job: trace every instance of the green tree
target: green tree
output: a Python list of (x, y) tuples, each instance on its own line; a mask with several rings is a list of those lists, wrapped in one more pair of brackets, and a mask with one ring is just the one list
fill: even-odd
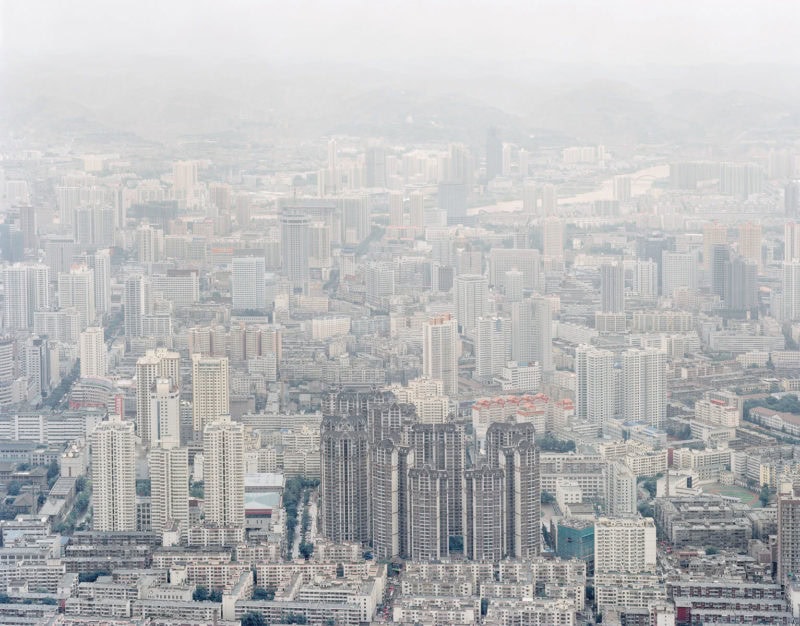
[(204, 586), (197, 586), (194, 591), (192, 596), (194, 601), (207, 601), (209, 598), (209, 590)]
[(309, 560), (313, 553), (314, 549), (314, 544), (303, 540), (299, 546), (299, 553), (305, 560)]
[(708, 546), (705, 550), (706, 555), (715, 555), (719, 553), (719, 551), (716, 547), (712, 546)]
[(243, 615), (240, 622), (240, 626), (268, 626), (263, 616), (259, 613), (252, 612), (248, 612)]
[(222, 600), (222, 591), (220, 590), (211, 590), (208, 595), (208, 600), (214, 602), (221, 602)]
[(769, 503), (771, 494), (769, 485), (765, 483), (762, 486), (759, 495), (759, 499), (762, 507), (766, 507)]
[(8, 495), (15, 496), (19, 494), (21, 490), (21, 482), (14, 480), (9, 482), (6, 489)]
[(537, 439), (536, 443), (539, 448), (544, 451), (562, 453), (575, 451), (576, 447), (575, 442), (571, 440), (565, 440), (559, 439), (550, 434), (546, 434), (542, 437)]
[(256, 587), (253, 591), (253, 600), (263, 600), (270, 601), (274, 600), (276, 590), (273, 588), (268, 588)]
[(200, 499), (204, 498), (204, 483), (201, 481), (191, 483), (190, 490), (190, 495), (191, 497)]
[(489, 604), (489, 599), (487, 598), (482, 598), (481, 600), (481, 604), (480, 608), (481, 616), (484, 617), (487, 615)]

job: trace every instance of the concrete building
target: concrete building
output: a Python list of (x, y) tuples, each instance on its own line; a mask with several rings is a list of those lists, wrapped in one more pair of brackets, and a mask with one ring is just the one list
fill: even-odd
[(459, 274), (454, 280), (454, 298), (456, 318), (458, 321), (460, 333), (472, 337), (478, 318), (485, 316), (489, 313), (488, 286), (488, 280), (485, 276), (477, 274)]
[(205, 427), (221, 417), (230, 414), (230, 385), (229, 362), (227, 357), (207, 357), (197, 354), (192, 354), (192, 392), (193, 428), (195, 432), (200, 433), (205, 431)]
[(598, 610), (603, 612), (611, 608), (630, 608), (647, 607), (653, 598), (641, 592), (646, 589), (654, 590), (662, 589), (656, 598), (663, 597), (663, 587), (657, 584), (656, 571), (656, 528), (652, 518), (610, 518), (602, 517), (595, 522), (594, 544), (595, 586)]
[(95, 294), (94, 271), (86, 266), (75, 266), (67, 273), (61, 273), (58, 277), (58, 287), (59, 307), (64, 308), (75, 308), (79, 313), (82, 330), (94, 323), (97, 311), (95, 301)]
[(149, 457), (151, 486), (151, 531), (160, 535), (174, 523), (184, 530), (188, 528), (189, 522), (189, 480), (188, 449), (179, 447), (156, 447), (151, 450)]
[(576, 380), (576, 394), (575, 413), (576, 417), (591, 420), (601, 426), (613, 417), (615, 413), (614, 399), (615, 391), (613, 353), (589, 346), (579, 346), (576, 350), (575, 362)]
[(95, 428), (91, 438), (92, 460), (92, 481), (93, 527), (95, 531), (111, 532), (116, 531), (136, 531), (136, 513), (135, 508), (136, 496), (135, 473), (135, 438), (133, 424), (117, 420), (103, 421)]
[(255, 252), (246, 251), (234, 255), (231, 265), (231, 280), (232, 310), (237, 311), (250, 311), (264, 313), (268, 310), (267, 304), (265, 276), (266, 270), (266, 262), (263, 251)]
[(127, 278), (124, 285), (123, 302), (125, 334), (126, 338), (130, 339), (143, 336), (143, 318), (153, 313), (153, 307), (151, 285), (147, 276), (135, 275)]
[(623, 377), (624, 381), (623, 396), (623, 416), (627, 421), (638, 422), (647, 424), (660, 429), (666, 416), (666, 400), (667, 396), (666, 379), (666, 354), (658, 349), (646, 349), (644, 350), (629, 350), (623, 353)]
[(204, 506), (206, 523), (224, 527), (243, 527), (245, 522), (244, 487), (244, 428), (242, 424), (231, 422), (229, 416), (219, 416), (204, 427), (203, 436), (203, 455), (205, 490)]
[(176, 352), (169, 351), (163, 348), (155, 350), (150, 350), (137, 360), (136, 367), (136, 414), (137, 434), (145, 446), (155, 444), (160, 430), (156, 421), (156, 417), (153, 413), (153, 407), (151, 395), (155, 383), (158, 378), (164, 378), (172, 381), (172, 385), (176, 386), (180, 384), (180, 355)]
[(423, 375), (429, 378), (442, 381), (444, 394), (455, 399), (458, 395), (458, 361), (460, 350), (457, 320), (449, 315), (433, 317), (423, 325)]
[(80, 374), (81, 378), (105, 378), (108, 372), (107, 359), (107, 352), (106, 348), (103, 328), (99, 327), (90, 327), (80, 333)]
[(288, 280), (293, 291), (308, 294), (308, 289), (310, 252), (309, 247), (309, 220), (308, 216), (296, 210), (285, 210), (281, 215), (280, 221), (281, 231), (281, 249), (282, 271)]
[(334, 542), (354, 541), (363, 543), (369, 540), (370, 533), (368, 465), (369, 459), (368, 437), (366, 421), (362, 417), (326, 416), (323, 420), (321, 428), (321, 479), (320, 490), (322, 499), (321, 524), (322, 535)]

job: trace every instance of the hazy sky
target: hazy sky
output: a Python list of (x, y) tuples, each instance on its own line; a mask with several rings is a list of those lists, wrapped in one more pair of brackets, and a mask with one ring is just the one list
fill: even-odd
[(201, 59), (253, 57), (276, 61), (349, 61), (368, 64), (400, 61), (414, 65), (457, 59), (481, 60), (490, 63), (510, 59), (622, 65), (648, 63), (676, 65), (706, 63), (740, 63), (745, 62), (794, 64), (800, 55), (800, 2), (793, 0), (607, 0), (603, 1), (533, 0), (424, 0), (284, 0), (29, 0), (0, 0), (3, 56), (8, 63), (21, 58), (45, 59), (65, 53), (106, 58), (124, 54), (176, 55)]

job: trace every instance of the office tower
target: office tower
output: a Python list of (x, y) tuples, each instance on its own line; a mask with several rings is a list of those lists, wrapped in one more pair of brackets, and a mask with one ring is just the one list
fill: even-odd
[(575, 413), (576, 417), (594, 421), (601, 427), (608, 420), (614, 417), (614, 399), (615, 395), (614, 380), (614, 356), (610, 351), (598, 349), (590, 346), (581, 345), (576, 350), (575, 362), (576, 380), (576, 393)]
[(666, 354), (660, 350), (654, 349), (633, 349), (623, 352), (623, 416), (627, 421), (644, 423), (660, 429), (666, 416)]
[(790, 222), (786, 222), (784, 229), (784, 260), (789, 261), (800, 260), (800, 223)]
[(409, 558), (418, 561), (436, 561), (449, 555), (449, 538), (447, 524), (447, 472), (426, 466), (412, 468), (408, 472), (409, 554)]
[(365, 186), (371, 188), (383, 188), (387, 187), (386, 154), (385, 148), (378, 146), (367, 147), (365, 158)]
[(80, 374), (81, 378), (102, 378), (106, 377), (108, 372), (107, 361), (107, 352), (106, 348), (103, 328), (99, 327), (89, 327), (80, 334)]
[(144, 264), (148, 264), (157, 262), (161, 259), (164, 248), (164, 238), (163, 231), (159, 228), (155, 228), (149, 224), (142, 224), (136, 230), (136, 236), (138, 256), (138, 261)]
[(614, 517), (635, 516), (637, 512), (637, 476), (621, 461), (608, 462), (606, 486), (606, 502), (605, 511), (607, 515)]
[(404, 223), (403, 217), (404, 213), (403, 208), (403, 193), (398, 191), (390, 191), (388, 197), (389, 226), (398, 228), (402, 227)]
[(535, 181), (528, 179), (523, 181), (523, 212), (533, 215), (538, 214), (538, 189)]
[(531, 308), (533, 315), (532, 337), (533, 345), (533, 350), (532, 352), (533, 360), (539, 363), (543, 372), (552, 372), (555, 368), (552, 355), (552, 342), (553, 338), (552, 323), (552, 309), (550, 301), (545, 298), (539, 296), (531, 298)]
[(409, 549), (411, 558), (434, 559), (447, 556), (455, 543), (463, 542), (466, 525), (464, 502), (465, 493), (464, 474), (466, 463), (466, 447), (464, 423), (452, 422), (443, 424), (412, 424), (408, 437), (410, 452), (413, 456), (413, 469), (408, 472), (409, 530)]
[(614, 177), (613, 182), (613, 199), (622, 202), (627, 202), (631, 200), (632, 194), (632, 181), (631, 176), (619, 175)]
[(724, 301), (726, 284), (728, 281), (728, 272), (730, 268), (730, 262), (731, 252), (728, 244), (715, 244), (711, 247), (708, 268), (710, 275), (711, 293), (717, 296)]
[(209, 196), (211, 201), (220, 213), (229, 213), (231, 209), (232, 189), (230, 185), (225, 183), (213, 183), (209, 185)]
[(490, 306), (488, 298), (488, 280), (485, 276), (477, 274), (461, 274), (455, 277), (454, 286), (455, 291), (454, 298), (456, 317), (460, 325), (460, 333), (471, 336), (476, 324), (476, 320), (480, 317), (486, 315), (489, 311)]
[(365, 274), (366, 300), (367, 305), (371, 307), (384, 310), (388, 310), (388, 299), (395, 294), (395, 273), (396, 269), (394, 264), (389, 262), (375, 262), (367, 265)]
[(800, 570), (800, 485), (794, 480), (787, 477), (778, 484), (777, 503), (777, 582), (783, 585), (787, 585), (796, 579), (796, 575)]
[(420, 191), (415, 191), (410, 194), (410, 225), (414, 230), (416, 235), (424, 232), (425, 226), (425, 203), (424, 194)]
[(74, 267), (67, 273), (60, 273), (58, 279), (59, 308), (76, 308), (79, 314), (82, 330), (95, 322), (96, 314), (94, 276), (94, 271), (84, 265)]
[(452, 398), (456, 398), (458, 394), (458, 360), (460, 351), (457, 320), (449, 315), (442, 315), (430, 319), (423, 325), (423, 375), (428, 378), (441, 380), (444, 386), (444, 393)]
[(212, 358), (194, 354), (192, 358), (192, 388), (193, 410), (193, 423), (195, 432), (203, 432), (205, 426), (230, 413), (229, 388), (229, 363), (227, 357)]
[[(615, 605), (616, 590), (612, 587), (627, 584), (626, 578), (631, 576), (631, 583), (639, 577), (656, 574), (656, 562), (657, 552), (655, 524), (653, 518), (610, 518), (602, 517), (595, 522), (594, 543), (595, 584), (598, 606)], [(647, 584), (651, 582), (645, 578), (641, 584)]]
[(600, 286), (601, 304), (600, 311), (603, 313), (613, 313), (617, 314), (625, 312), (624, 299), (624, 267), (622, 262), (611, 262), (600, 265)]
[(557, 190), (555, 185), (549, 183), (542, 186), (541, 191), (541, 214), (546, 217), (549, 216), (557, 215), (558, 211), (558, 205)]
[(510, 359), (511, 324), (509, 320), (497, 317), (481, 317), (477, 320), (474, 336), (475, 360), (474, 379), (490, 383)]
[(671, 298), (675, 289), (688, 289), (694, 292), (697, 288), (697, 259), (695, 254), (691, 253), (681, 253), (664, 251), (662, 263), (662, 295)]
[(369, 445), (366, 421), (362, 416), (327, 415), (323, 418), (320, 438), (321, 456), (320, 481), (322, 534), (335, 543), (348, 541), (367, 542), (370, 534), (369, 491)]
[(91, 437), (92, 463), (92, 487), (93, 527), (95, 531), (107, 532), (136, 531), (135, 436), (133, 424), (113, 418), (96, 425)]
[(26, 264), (28, 291), (28, 310), (29, 320), (32, 325), (33, 321), (33, 314), (37, 311), (45, 311), (51, 309), (50, 287), (50, 270), (47, 265), (36, 263), (36, 264)]
[(136, 415), (137, 433), (144, 446), (156, 445), (160, 431), (157, 420), (160, 417), (152, 412), (151, 392), (157, 379), (164, 378), (172, 380), (174, 385), (180, 385), (180, 357), (179, 353), (160, 348), (156, 350), (149, 350), (136, 361), (136, 400), (137, 406)]
[(4, 328), (15, 329), (24, 329), (33, 327), (34, 312), (41, 310), (46, 310), (50, 309), (49, 286), (49, 267), (39, 264), (15, 264), (3, 268), (4, 295), (3, 324)]
[(115, 209), (95, 207), (80, 207), (74, 211), (73, 230), (73, 237), (76, 244), (81, 247), (109, 246), (114, 245), (115, 221)]
[(13, 224), (9, 221), (0, 224), (0, 258), (5, 261), (12, 263), (21, 262), (24, 258), (24, 240), (23, 235), (20, 231), (15, 229)]
[(783, 262), (783, 321), (790, 321), (800, 319), (800, 260), (796, 260), (789, 262)]
[(175, 447), (156, 447), (149, 452), (149, 462), (151, 486), (151, 532), (160, 534), (174, 523), (184, 530), (189, 526), (189, 471), (188, 452), (187, 448)]
[(540, 544), (540, 482), (538, 452), (534, 444), (534, 425), (529, 423), (492, 422), (487, 429), (485, 445), (487, 464), (491, 469), (501, 469), (504, 473), (503, 491), (505, 530), (505, 555), (516, 558), (529, 558), (539, 554)]
[(27, 339), (23, 348), (23, 370), (27, 380), (27, 399), (34, 404), (41, 400), (42, 394), (47, 392), (50, 387), (50, 352), (46, 342), (37, 336), (32, 336)]
[(143, 318), (152, 314), (152, 300), (151, 285), (147, 276), (135, 275), (126, 279), (124, 287), (123, 301), (124, 315), (125, 336), (129, 339), (143, 336)]
[(726, 163), (724, 162), (719, 164), (719, 187), (720, 193), (745, 198), (752, 194), (762, 192), (764, 173), (760, 166), (750, 163)]
[(762, 269), (762, 255), (763, 233), (761, 224), (748, 222), (739, 226), (738, 254), (745, 258), (756, 263), (759, 271)]
[(0, 406), (8, 406), (14, 402), (14, 395), (13, 390), (15, 378), (15, 342), (13, 336), (8, 336), (4, 337), (0, 337)]
[(111, 257), (109, 249), (102, 249), (97, 251), (92, 255), (87, 255), (87, 265), (94, 270), (95, 300), (95, 304), (98, 316), (102, 317), (111, 309)]
[(800, 180), (793, 180), (784, 187), (784, 203), (786, 216), (792, 219), (800, 218)]
[(371, 501), (370, 512), (371, 534), (373, 552), (376, 559), (390, 559), (404, 554), (405, 536), (408, 521), (404, 519), (407, 502), (407, 496), (405, 485), (407, 478), (407, 449), (403, 449), (391, 439), (384, 438), (373, 442), (370, 448), (370, 479)]
[(523, 295), (524, 275), (519, 270), (513, 269), (505, 272), (504, 285), (504, 292), (506, 297), (506, 301), (510, 303), (521, 302)]
[(337, 200), (337, 208), (341, 213), (341, 231), (340, 235), (341, 243), (348, 245), (357, 245), (367, 237), (371, 231), (371, 214), (369, 197), (363, 194), (354, 196), (339, 198)]
[(4, 297), (3, 306), (3, 328), (13, 330), (26, 329), (30, 327), (28, 277), (27, 268), (19, 264), (3, 268)]
[(755, 311), (758, 306), (758, 286), (757, 282), (758, 266), (755, 261), (736, 255), (728, 264), (726, 273), (725, 296), (725, 305), (729, 310), (738, 311)]
[(512, 159), (513, 145), (506, 143), (502, 143), (502, 165), (501, 172), (504, 177), (507, 177), (511, 175), (512, 165)]
[(31, 250), (37, 250), (39, 246), (38, 237), (38, 223), (35, 206), (30, 205), (23, 205), (17, 208), (19, 212), (20, 230), (22, 237), (23, 248)]
[(188, 208), (196, 205), (195, 191), (198, 183), (198, 170), (197, 163), (193, 161), (178, 161), (173, 164), (173, 174), (174, 196), (178, 203), (180, 208)]
[(503, 144), (500, 138), (499, 132), (497, 128), (490, 128), (487, 133), (486, 152), (486, 179), (489, 181), (502, 174), (503, 162)]
[(521, 302), (512, 304), (511, 313), (511, 360), (523, 365), (535, 362), (539, 363), (543, 372), (549, 372), (554, 370), (552, 351), (552, 311), (550, 303), (546, 298), (536, 296), (531, 298), (525, 298)]
[(438, 208), (446, 213), (447, 219), (447, 225), (453, 225), (464, 224), (467, 220), (467, 188), (464, 183), (447, 181), (439, 183), (438, 188)]
[(72, 265), (76, 250), (76, 246), (71, 237), (65, 236), (49, 235), (44, 238), (45, 259), (45, 263), (50, 269), (50, 274), (51, 280), (55, 280), (60, 273), (68, 272)]
[(332, 267), (331, 244), (331, 230), (329, 226), (323, 222), (316, 221), (309, 224), (309, 267), (315, 269), (325, 269)]
[(518, 170), (519, 176), (523, 178), (523, 179), (527, 177), (529, 173), (529, 161), (530, 153), (526, 150), (524, 148), (520, 148), (518, 152)]
[(204, 426), (203, 434), (204, 476), (205, 487), (204, 498), (205, 523), (219, 526), (239, 528), (244, 526), (245, 519), (244, 498), (244, 425), (232, 422), (229, 416), (223, 415)]
[(309, 276), (309, 220), (307, 216), (290, 210), (285, 210), (280, 217), (281, 231), (281, 241), (282, 271), (288, 280), (293, 291), (307, 293)]
[(500, 248), (493, 248), (489, 254), (489, 284), (495, 288), (503, 288), (503, 280), (507, 271), (513, 269), (517, 269), (523, 273), (523, 287), (527, 290), (539, 290), (541, 270), (541, 255), (539, 251), (534, 249)]
[(709, 222), (704, 225), (703, 230), (703, 266), (707, 273), (711, 271), (713, 255), (713, 245), (727, 245), (727, 227), (717, 222)]
[(649, 260), (641, 260), (636, 262), (635, 269), (635, 289), (640, 299), (649, 300), (653, 301), (658, 299), (659, 290), (659, 265), (655, 261)]
[(507, 523), (505, 519), (506, 505), (504, 498), (505, 490), (505, 472), (499, 468), (480, 467), (476, 469), (467, 470), (465, 474), (466, 495), (465, 499), (467, 526), (464, 543), (465, 555), (469, 559), (480, 561), (499, 562), (506, 556), (505, 533)]
[(264, 255), (263, 251), (242, 251), (235, 253), (231, 265), (231, 277), (232, 309), (237, 312), (251, 312), (266, 313), (267, 309), (265, 279), (266, 267)]
[[(455, 253), (455, 260), (456, 274), (481, 274), (483, 271), (483, 253), (469, 244), (462, 248), (456, 248)], [(441, 258), (445, 255), (437, 256)]]
[(180, 392), (179, 385), (170, 377), (157, 377), (153, 383), (149, 394), (151, 423), (150, 430), (150, 438), (153, 446), (170, 447), (177, 447), (180, 443)]
[(564, 255), (564, 223), (560, 218), (552, 216), (544, 219), (542, 223), (542, 252), (544, 256), (557, 259), (562, 259)]

